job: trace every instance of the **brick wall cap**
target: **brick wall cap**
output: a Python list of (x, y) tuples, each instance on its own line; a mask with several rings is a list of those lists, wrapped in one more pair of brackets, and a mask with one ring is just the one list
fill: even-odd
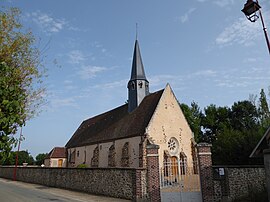
[(198, 143), (197, 146), (198, 147), (212, 147), (212, 144), (207, 143), (203, 142), (202, 143)]
[(158, 145), (154, 144), (150, 144), (145, 147), (148, 149), (159, 149), (161, 147)]

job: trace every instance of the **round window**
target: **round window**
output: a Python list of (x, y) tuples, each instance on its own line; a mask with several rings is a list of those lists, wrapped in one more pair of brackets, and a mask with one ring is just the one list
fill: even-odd
[(169, 139), (168, 144), (168, 148), (170, 153), (172, 154), (176, 154), (178, 152), (179, 144), (176, 138), (173, 137)]

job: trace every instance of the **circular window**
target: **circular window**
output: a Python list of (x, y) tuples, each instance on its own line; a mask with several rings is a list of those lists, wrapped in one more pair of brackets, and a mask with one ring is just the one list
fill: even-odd
[(178, 152), (179, 144), (176, 138), (172, 137), (174, 138), (170, 138), (168, 142), (168, 148), (170, 153), (175, 154)]

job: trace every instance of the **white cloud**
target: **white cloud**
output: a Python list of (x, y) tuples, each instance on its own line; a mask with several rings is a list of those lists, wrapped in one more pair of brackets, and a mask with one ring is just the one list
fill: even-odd
[(211, 77), (216, 76), (217, 72), (209, 69), (208, 70), (204, 70), (195, 72), (193, 75), (198, 76)]
[(87, 58), (83, 52), (79, 50), (73, 50), (68, 53), (69, 61), (72, 64), (80, 64), (86, 60)]
[(212, 3), (220, 7), (223, 7), (234, 4), (235, 0), (197, 0), (197, 1), (202, 3), (210, 1)]
[(95, 85), (94, 88), (108, 89), (109, 88), (123, 87), (127, 85), (128, 81), (127, 79), (122, 79), (122, 80), (111, 82), (103, 84)]
[(81, 77), (79, 78), (86, 80), (84, 79), (89, 79), (95, 77), (97, 74), (98, 73), (102, 72), (108, 69), (109, 68), (104, 67), (96, 66), (87, 65), (89, 66), (84, 66), (79, 70), (78, 75)]
[(214, 1), (213, 2), (213, 3), (221, 7), (223, 7), (234, 4), (234, 0), (216, 0)]
[(218, 36), (215, 41), (218, 46), (222, 46), (236, 44), (236, 43), (241, 44), (247, 46), (249, 46), (253, 44), (255, 39), (262, 35), (260, 25), (261, 27), (259, 20), (254, 23), (252, 23), (245, 18), (243, 17), (242, 17), (224, 29)]
[(50, 103), (52, 110), (57, 109), (61, 107), (72, 107), (76, 108), (80, 107), (78, 105), (75, 101), (75, 99), (71, 97), (72, 98), (55, 98), (51, 99)]
[(44, 32), (48, 34), (56, 33), (59, 32), (65, 28), (66, 28), (69, 30), (78, 31), (79, 29), (75, 27), (69, 25), (68, 21), (67, 20), (63, 18), (59, 19), (55, 18), (50, 15), (46, 13), (42, 13), (42, 12), (38, 10), (38, 11), (26, 14), (26, 18), (31, 20), (40, 27), (40, 29)]
[(183, 23), (187, 22), (188, 21), (190, 16), (196, 9), (197, 8), (190, 8), (183, 16), (179, 17), (179, 20)]

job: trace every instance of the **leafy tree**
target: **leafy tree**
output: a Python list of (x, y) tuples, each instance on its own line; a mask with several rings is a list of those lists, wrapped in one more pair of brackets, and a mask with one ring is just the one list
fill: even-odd
[(270, 125), (270, 113), (268, 104), (266, 96), (266, 94), (265, 94), (263, 89), (261, 89), (259, 101), (258, 106), (258, 111), (259, 115), (260, 123), (262, 127), (262, 130), (266, 130)]
[[(29, 165), (33, 165), (34, 161), (33, 157), (30, 154), (27, 150), (25, 151), (19, 151), (18, 156), (18, 165), (22, 165), (24, 163), (28, 163)], [(16, 158), (17, 152), (13, 151), (12, 150), (9, 154), (9, 156), (7, 158), (3, 159), (0, 161), (0, 165), (15, 165), (16, 161)]]
[(42, 94), (44, 90), (41, 83), (44, 73), (44, 69), (40, 64), (40, 57), (39, 50), (34, 45), (35, 39), (30, 31), (24, 32), (22, 25), (19, 21), (20, 12), (17, 8), (12, 8), (7, 10), (0, 10), (0, 160), (3, 160), (8, 157), (8, 154), (16, 141), (12, 134), (15, 134), (18, 128), (25, 124), (26, 121), (38, 113), (39, 106), (43, 101)]
[(202, 125), (204, 133), (202, 139), (207, 142), (212, 143), (218, 138), (219, 134), (221, 134), (223, 130), (230, 127), (229, 115), (230, 111), (231, 110), (227, 107), (216, 107), (214, 104), (210, 105), (204, 109), (204, 115), (202, 119)]
[(37, 155), (36, 158), (36, 165), (41, 165), (45, 162), (44, 161), (48, 154), (46, 153), (41, 153)]
[[(260, 116), (259, 109), (255, 104), (255, 102), (245, 100), (236, 102), (230, 107), (219, 107), (213, 104), (206, 107), (202, 113), (197, 106), (190, 107), (185, 104), (181, 104), (182, 110), (190, 126), (193, 131), (199, 130), (198, 137), (195, 141), (199, 142), (204, 141), (212, 144), (212, 155), (214, 164), (254, 164), (262, 163), (262, 161), (257, 159), (251, 159), (248, 157), (262, 136), (263, 135), (261, 121), (262, 114), (264, 118), (268, 108), (264, 107), (264, 111)], [(264, 106), (267, 106), (267, 101), (261, 92), (261, 103), (265, 102)], [(263, 107), (263, 104), (259, 105)]]
[(230, 119), (231, 119), (230, 123), (233, 129), (234, 128), (235, 129), (243, 132), (247, 130), (251, 130), (255, 129), (257, 130), (259, 126), (258, 123), (258, 112), (256, 106), (254, 105), (249, 101), (245, 100), (246, 101), (241, 101), (235, 102), (231, 108)]
[(203, 116), (202, 112), (199, 107), (198, 104), (193, 101), (191, 104), (191, 107), (185, 104), (180, 104), (180, 106), (189, 125), (191, 129), (194, 134), (194, 137), (196, 142), (200, 142), (201, 140), (202, 134), (201, 125), (201, 121)]

